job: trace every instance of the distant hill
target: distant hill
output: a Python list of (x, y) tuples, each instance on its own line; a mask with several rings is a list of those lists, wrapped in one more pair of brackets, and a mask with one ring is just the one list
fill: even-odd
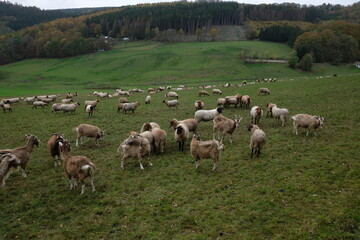
[(7, 2), (0, 1), (0, 35), (15, 31), (31, 26), (41, 23), (51, 21), (56, 19), (70, 17), (74, 17), (87, 14), (105, 10), (110, 9), (110, 7), (90, 8), (63, 9), (53, 10), (42, 10), (36, 7), (24, 6)]

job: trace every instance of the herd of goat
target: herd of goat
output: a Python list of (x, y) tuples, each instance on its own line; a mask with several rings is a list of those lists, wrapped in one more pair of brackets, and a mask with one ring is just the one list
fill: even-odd
[[(251, 157), (255, 154), (258, 158), (267, 140), (265, 132), (258, 125), (264, 110), (261, 106), (254, 106), (250, 108), (251, 98), (247, 95), (235, 95), (217, 99), (217, 109), (204, 110), (204, 102), (200, 100), (195, 100), (195, 117), (183, 120), (171, 119), (170, 125), (174, 131), (174, 137), (180, 151), (184, 150), (185, 143), (191, 139), (190, 146), (190, 154), (194, 158), (197, 169), (201, 159), (212, 159), (214, 163), (212, 170), (217, 170), (220, 156), (224, 149), (223, 138), (229, 134), (229, 140), (232, 144), (232, 135), (239, 126), (242, 118), (236, 115), (230, 119), (221, 114), (224, 108), (231, 106), (249, 108), (252, 121), (248, 128), (251, 133), (250, 141)], [(122, 155), (120, 167), (124, 170), (124, 161), (129, 158), (137, 158), (141, 169), (144, 169), (142, 162), (146, 157), (151, 167), (150, 153), (162, 154), (165, 150), (167, 138), (167, 132), (160, 127), (156, 122), (143, 123), (140, 133), (132, 131), (126, 139), (122, 141), (117, 150)], [(49, 151), (55, 162), (55, 166), (62, 165), (70, 181), (70, 189), (75, 188), (78, 179), (82, 185), (81, 194), (83, 194), (85, 185), (84, 180), (90, 178), (93, 193), (95, 190), (93, 173), (96, 166), (87, 157), (70, 155), (70, 144), (63, 134), (54, 133), (47, 142)], [(13, 169), (18, 168), (22, 171), (23, 177), (27, 176), (26, 169), (33, 147), (38, 145), (41, 141), (34, 135), (26, 135), (28, 142), (25, 146), (12, 149), (6, 149), (0, 150), (0, 175), (1, 187), (5, 186), (5, 181), (10, 175)], [(79, 95), (76, 93), (68, 93), (60, 103), (54, 103), (59, 95), (34, 96), (23, 99), (27, 103), (32, 104), (34, 108), (47, 106), (52, 103), (52, 112), (60, 111), (74, 113), (80, 104), (73, 100)], [(117, 107), (118, 111), (122, 110), (125, 114), (129, 111), (134, 112), (140, 104), (139, 102), (129, 102), (127, 98), (131, 93), (143, 91), (137, 88), (126, 92), (120, 89), (111, 95), (103, 92), (93, 92), (97, 99), (85, 102), (85, 110), (90, 118), (101, 98), (121, 96)], [(307, 128), (307, 136), (312, 129), (316, 135), (316, 129), (322, 126), (324, 122), (324, 117), (302, 114), (298, 114), (290, 117), (293, 121), (294, 133), (298, 136), (298, 128)], [(99, 140), (105, 135), (99, 127), (88, 124), (81, 124), (73, 129), (77, 133), (76, 140), (76, 148), (81, 144), (84, 137), (95, 138), (95, 144), (99, 147)], [(289, 111), (285, 108), (279, 108), (273, 102), (266, 105), (267, 116), (273, 117), (284, 126), (289, 116)], [(165, 95), (166, 98), (173, 98), (162, 102), (170, 109), (179, 106), (179, 97), (177, 93), (169, 88), (149, 88), (147, 93), (152, 94), (160, 91), (169, 90)], [(203, 121), (213, 121), (213, 140), (202, 141), (197, 131), (198, 124)], [(22, 98), (8, 98), (2, 100), (0, 104), (4, 111), (12, 111), (12, 104), (20, 102)], [(205, 89), (212, 86), (201, 86), (198, 94), (199, 98), (211, 95)], [(269, 88), (260, 88), (258, 94), (270, 94)], [(212, 89), (212, 95), (222, 95), (221, 89)], [(151, 97), (149, 94), (145, 100), (146, 105), (151, 103)], [(180, 86), (177, 90), (184, 90), (185, 86)], [(192, 138), (189, 132), (193, 133)]]

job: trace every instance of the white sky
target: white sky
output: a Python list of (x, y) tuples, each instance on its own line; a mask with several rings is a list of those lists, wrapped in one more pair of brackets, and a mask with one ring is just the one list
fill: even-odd
[[(134, 5), (144, 3), (170, 2), (174, 2), (174, 0), (101, 0), (103, 1), (95, 0), (5, 0), (7, 1), (20, 4), (24, 6), (35, 6), (41, 9), (57, 9), (72, 8), (95, 7), (118, 7), (128, 5)], [(266, 3), (265, 4), (290, 2), (302, 5), (322, 5), (323, 3), (330, 4), (340, 4), (345, 6), (350, 5), (360, 0), (326, 0), (328, 1), (320, 0), (302, 0), (290, 1), (278, 0), (280, 1), (272, 0), (245, 0), (243, 1), (237, 1), (241, 3), (256, 4)]]

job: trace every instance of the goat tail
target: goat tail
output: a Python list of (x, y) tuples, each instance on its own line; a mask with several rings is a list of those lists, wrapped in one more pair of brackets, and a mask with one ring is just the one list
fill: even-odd
[(93, 170), (95, 170), (95, 165), (92, 163), (90, 163), (81, 167), (81, 171), (82, 171), (88, 175), (93, 177)]

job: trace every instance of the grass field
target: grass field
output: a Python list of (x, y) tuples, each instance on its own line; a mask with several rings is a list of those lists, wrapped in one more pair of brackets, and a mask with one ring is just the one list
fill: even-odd
[[(187, 143), (184, 152), (179, 152), (168, 122), (172, 118), (183, 119), (192, 117), (194, 112), (193, 104), (197, 98), (197, 88), (179, 92), (181, 105), (178, 110), (168, 110), (162, 102), (164, 93), (153, 95), (152, 105), (143, 104), (146, 93), (132, 94), (130, 101), (140, 100), (142, 104), (134, 114), (115, 113), (118, 99), (102, 99), (93, 118), (88, 119), (82, 105), (75, 115), (50, 113), (50, 108), (34, 109), (24, 103), (13, 105), (13, 113), (1, 113), (0, 148), (11, 148), (24, 145), (23, 134), (36, 134), (42, 141), (40, 147), (34, 150), (28, 168), (28, 179), (23, 178), (18, 171), (8, 178), (6, 187), (0, 190), (0, 239), (208, 239), (358, 239), (360, 235), (359, 154), (360, 141), (358, 133), (360, 114), (357, 110), (360, 103), (359, 96), (360, 87), (359, 80), (353, 77), (330, 77), (320, 79), (313, 78), (254, 84), (239, 88), (222, 88), (223, 95), (248, 94), (254, 99), (252, 105), (264, 106), (269, 102), (275, 102), (279, 106), (288, 108), (292, 114), (301, 113), (318, 114), (326, 117), (325, 127), (319, 131), (317, 136), (306, 137), (304, 129), (299, 136), (293, 135), (291, 120), (283, 129), (272, 119), (263, 117), (260, 121), (260, 126), (267, 134), (268, 142), (260, 158), (250, 159), (248, 123), (250, 122), (249, 109), (225, 108), (224, 115), (231, 118), (235, 113), (244, 117), (241, 125), (234, 135), (234, 143), (230, 145), (226, 137), (224, 142), (226, 149), (221, 158), (219, 168), (216, 172), (211, 172), (212, 164), (211, 160), (203, 160), (199, 170), (195, 170)], [(67, 178), (61, 168), (55, 167), (45, 144), (52, 132), (64, 133), (73, 146), (71, 154), (88, 156), (97, 166), (95, 177), (96, 193), (91, 193), (91, 188), (88, 184), (82, 197), (79, 189), (70, 191)], [(136, 160), (126, 161), (124, 172), (120, 168), (120, 157), (116, 150), (119, 144), (131, 130), (139, 131), (142, 123), (156, 120), (168, 134), (168, 143), (165, 154), (152, 155), (153, 168), (144, 163), (145, 170), (141, 171)], [(74, 147), (75, 132), (71, 129), (81, 123), (98, 125), (106, 131), (104, 140), (100, 142), (100, 147), (95, 147), (91, 138), (79, 148)], [(198, 130), (204, 140), (212, 138), (212, 122), (201, 122)], [(208, 109), (215, 107), (217, 96), (202, 97)], [(258, 87), (268, 87), (273, 93), (268, 96), (257, 96)], [(94, 97), (83, 94), (76, 99), (81, 102)]]
[[(57, 93), (63, 98), (68, 91), (81, 93), (76, 99), (81, 105), (75, 115), (52, 113), (50, 107), (35, 109), (24, 103), (14, 104), (12, 113), (0, 113), (0, 150), (26, 145), (25, 134), (35, 134), (43, 141), (33, 152), (28, 167), (28, 178), (23, 178), (20, 172), (13, 173), (0, 191), (0, 239), (293, 239), (360, 239), (360, 159), (359, 155), (360, 139), (358, 132), (360, 126), (359, 69), (349, 65), (339, 67), (316, 65), (313, 72), (309, 73), (289, 69), (286, 64), (241, 64), (236, 57), (241, 48), (262, 50), (269, 49), (279, 58), (286, 57), (290, 49), (278, 44), (253, 42), (197, 43), (162, 44), (139, 42), (116, 46), (113, 51), (66, 59), (42, 59), (28, 60), (0, 67), (0, 96), (27, 96), (36, 94)], [(274, 119), (262, 117), (259, 126), (267, 133), (268, 142), (260, 157), (251, 159), (249, 145), (250, 133), (246, 130), (251, 118), (248, 109), (225, 108), (224, 116), (242, 115), (243, 119), (239, 129), (235, 131), (232, 144), (225, 138), (225, 150), (221, 157), (218, 171), (212, 172), (212, 160), (202, 160), (200, 169), (196, 170), (189, 152), (189, 141), (180, 153), (168, 121), (173, 118), (184, 119), (193, 117), (195, 100), (199, 99), (197, 85), (214, 84), (223, 91), (223, 95), (248, 94), (252, 99), (252, 104), (264, 107), (269, 101), (289, 109), (291, 115), (303, 113), (326, 116), (325, 126), (314, 136), (305, 137), (306, 130), (299, 130), (299, 136), (293, 135), (291, 119), (282, 129)], [(176, 86), (184, 83), (194, 88), (178, 92), (180, 105), (178, 110), (170, 110), (163, 104), (164, 92), (153, 95), (151, 105), (143, 104), (147, 93), (132, 94), (128, 100), (142, 102), (135, 114), (116, 113), (118, 98), (101, 99), (93, 117), (88, 119), (83, 106), (84, 101), (95, 99), (89, 92), (109, 87), (122, 87), (126, 88), (166, 85)], [(45, 144), (53, 132), (64, 133), (72, 146), (71, 155), (86, 155), (96, 164), (95, 179), (96, 192), (92, 193), (89, 183), (81, 197), (80, 188), (70, 191), (67, 178), (62, 168), (55, 166)], [(164, 154), (151, 156), (153, 168), (145, 160), (143, 172), (139, 167), (137, 160), (126, 160), (124, 172), (120, 168), (120, 155), (115, 151), (131, 130), (139, 131), (143, 122), (157, 121), (168, 134), (168, 143)], [(75, 133), (72, 129), (80, 123), (87, 123), (99, 126), (106, 132), (98, 148), (90, 138), (79, 148), (75, 147)], [(265, 77), (278, 77), (278, 82), (249, 84), (243, 87), (222, 88), (220, 84)], [(200, 122), (198, 130), (204, 140), (212, 139), (212, 122)], [(215, 108), (218, 96), (202, 97), (206, 109)], [(271, 95), (257, 96), (258, 87), (269, 87)]]
[(228, 82), (236, 83), (246, 80), (253, 80), (273, 77), (286, 79), (302, 77), (324, 76), (333, 74), (344, 75), (359, 73), (359, 69), (349, 65), (337, 67), (327, 65), (317, 64), (310, 73), (290, 69), (287, 64), (243, 64), (239, 58), (240, 51), (256, 52), (260, 55), (267, 53), (277, 59), (285, 59), (289, 56), (291, 49), (286, 45), (277, 43), (250, 41), (234, 41), (232, 42), (193, 42), (168, 44), (147, 42), (133, 42), (118, 44), (110, 51), (63, 59), (36, 59), (26, 60), (7, 65), (0, 66), (0, 96), (15, 95), (37, 94), (77, 90), (87, 91), (93, 89), (144, 87), (152, 85), (168, 85), (183, 84), (196, 86), (209, 83), (218, 84)]

